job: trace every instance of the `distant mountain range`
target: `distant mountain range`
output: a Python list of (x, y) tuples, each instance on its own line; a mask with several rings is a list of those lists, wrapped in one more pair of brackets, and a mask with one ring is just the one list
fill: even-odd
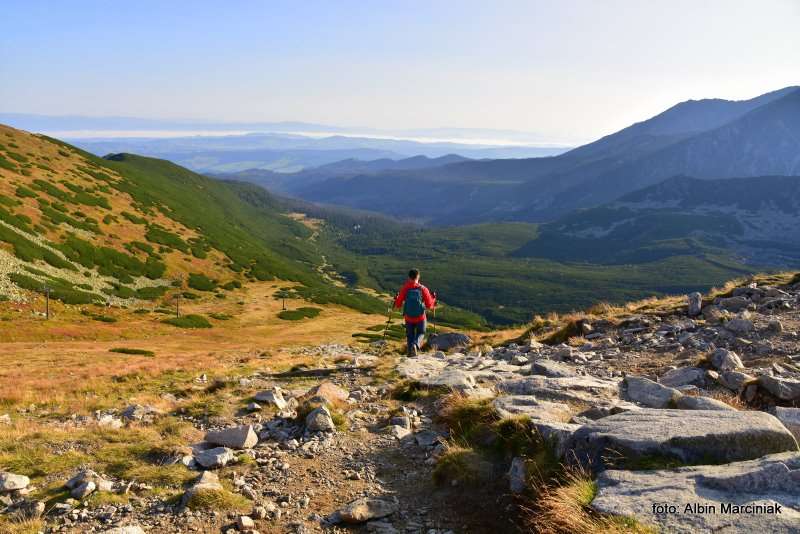
[(365, 176), (377, 174), (387, 171), (404, 171), (436, 168), (451, 164), (471, 160), (458, 155), (451, 154), (434, 158), (430, 158), (426, 156), (417, 156), (401, 159), (384, 158), (372, 160), (362, 160), (354, 158), (338, 161), (294, 173), (284, 173), (261, 169), (252, 169), (235, 173), (210, 173), (211, 176), (223, 179), (240, 180), (256, 184), (276, 192), (288, 194), (306, 188), (335, 177), (350, 177), (354, 175)]
[(161, 120), (117, 117), (44, 116), (24, 114), (0, 113), (0, 122), (63, 139), (99, 156), (114, 153), (126, 152), (162, 158), (199, 172), (234, 172), (256, 168), (280, 172), (294, 172), (347, 159), (371, 160), (387, 158), (400, 159), (421, 155), (435, 158), (450, 154), (459, 154), (467, 158), (524, 158), (554, 155), (568, 151), (568, 145), (550, 143), (542, 135), (503, 130), (446, 128), (409, 130), (384, 130), (369, 128), (352, 128), (297, 122), (247, 123)]
[(305, 182), (300, 175), (289, 186), (288, 192), (303, 199), (343, 205), (434, 224), (448, 225), (494, 221), (551, 221), (576, 209), (596, 206), (677, 175), (684, 175), (704, 179), (800, 174), (800, 87), (788, 87), (747, 101), (704, 100), (681, 103), (652, 118), (591, 143), (554, 157), (461, 162), (418, 169), (387, 169), (377, 173), (332, 174), (328, 179)]

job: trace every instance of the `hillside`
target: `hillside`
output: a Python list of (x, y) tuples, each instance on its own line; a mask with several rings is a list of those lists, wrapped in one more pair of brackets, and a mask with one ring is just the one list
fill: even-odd
[(515, 252), (517, 256), (544, 257), (568, 261), (591, 261), (610, 264), (652, 261), (704, 249), (728, 253), (751, 265), (797, 265), (800, 261), (800, 176), (764, 176), (760, 177), (704, 180), (686, 177), (674, 177), (660, 183), (626, 195), (614, 202), (595, 208), (581, 210), (540, 227), (540, 235)]
[(136, 300), (161, 298), (173, 287), (186, 290), (194, 289), (209, 294), (249, 282), (279, 279), (297, 283), (294, 290), (312, 301), (341, 303), (365, 310), (379, 310), (382, 306), (371, 296), (331, 284), (317, 269), (324, 263), (310, 238), (313, 231), (272, 204), (258, 210), (241, 201), (226, 186), (165, 161), (124, 154), (100, 159), (55, 140), (0, 126), (0, 239), (2, 243), (0, 269), (0, 294), (15, 300), (25, 299), (22, 289), (40, 291), (46, 283), (52, 290), (52, 297), (70, 303), (100, 302), (126, 305)]
[[(687, 175), (705, 179), (775, 175), (794, 175), (799, 174), (800, 88), (789, 87), (745, 101), (703, 100), (682, 103), (658, 115), (589, 144), (554, 157), (510, 160), (460, 162), (438, 168), (413, 171), (388, 171), (369, 176), (337, 176), (290, 191), (301, 198), (378, 211), (389, 215), (412, 218), (434, 225), (445, 225), (499, 221), (545, 222), (564, 215), (574, 209), (592, 207), (611, 201), (625, 194), (677, 175)], [(398, 185), (416, 192), (413, 201), (391, 195)]]

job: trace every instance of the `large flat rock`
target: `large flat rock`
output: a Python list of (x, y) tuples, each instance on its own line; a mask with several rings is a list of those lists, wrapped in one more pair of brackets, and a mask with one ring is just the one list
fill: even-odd
[(499, 382), (496, 386), (498, 390), (514, 395), (532, 395), (541, 399), (564, 402), (593, 403), (599, 400), (618, 398), (619, 386), (619, 381), (615, 380), (601, 379), (589, 376), (567, 377), (528, 376)]
[(539, 400), (532, 396), (518, 396), (510, 395), (497, 397), (493, 402), (493, 406), (501, 417), (506, 417), (525, 416), (534, 421), (559, 422), (568, 422), (573, 412), (567, 404)]
[(687, 464), (712, 464), (754, 459), (769, 454), (798, 450), (797, 442), (790, 432), (773, 416), (764, 412), (748, 411), (680, 410), (664, 409), (644, 409), (609, 416), (584, 425), (573, 434), (569, 446), (573, 449), (575, 461), (595, 469), (618, 466), (657, 465), (666, 461)]
[[(641, 471), (608, 470), (598, 476), (598, 493), (591, 506), (602, 513), (634, 517), (642, 523), (656, 526), (661, 532), (680, 533), (797, 533), (800, 529), (800, 453), (784, 453), (767, 456), (754, 460), (715, 466), (687, 467), (669, 470)], [(675, 507), (661, 513), (654, 513), (654, 506), (667, 504)], [(781, 513), (769, 513), (776, 509), (775, 505), (781, 505)], [(762, 506), (760, 511), (747, 506)]]

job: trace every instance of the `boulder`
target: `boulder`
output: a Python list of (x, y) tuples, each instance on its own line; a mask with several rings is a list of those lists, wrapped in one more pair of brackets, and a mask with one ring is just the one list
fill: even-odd
[(684, 395), (677, 400), (676, 405), (677, 409), (690, 410), (734, 410), (736, 409), (721, 401), (707, 397)]
[(493, 402), (493, 406), (498, 414), (502, 417), (526, 416), (532, 420), (556, 422), (564, 422), (568, 421), (571, 415), (571, 409), (567, 404), (538, 400), (533, 396), (515, 395), (497, 397)]
[(161, 413), (159, 410), (153, 407), (136, 404), (132, 404), (125, 408), (122, 412), (122, 418), (129, 421), (146, 422), (150, 422)]
[(377, 519), (389, 516), (397, 511), (398, 507), (397, 503), (386, 499), (370, 497), (365, 497), (353, 501), (338, 511), (337, 514), (342, 522), (350, 524), (356, 524), (365, 522), (373, 519)]
[(733, 296), (735, 297), (723, 298), (717, 299), (716, 304), (721, 308), (733, 312), (738, 312), (746, 309), (752, 303), (747, 297), (743, 296)]
[(251, 425), (242, 425), (244, 426), (232, 427), (216, 431), (210, 431), (205, 436), (205, 441), (212, 444), (235, 449), (242, 449), (251, 448), (258, 443), (258, 437)]
[(738, 316), (725, 323), (725, 328), (731, 332), (738, 335), (743, 335), (752, 332), (754, 329), (754, 323), (748, 318), (746, 314), (741, 314)]
[(762, 412), (750, 411), (644, 409), (610, 416), (584, 425), (573, 434), (569, 444), (574, 451), (574, 460), (595, 469), (617, 466), (633, 467), (664, 461), (688, 464), (729, 462), (753, 459), (768, 454), (798, 450), (797, 442), (789, 431), (772, 415)]
[(305, 396), (307, 401), (323, 402), (329, 405), (334, 405), (346, 402), (349, 396), (349, 392), (329, 381), (325, 381), (310, 390)]
[(750, 383), (756, 379), (754, 377), (743, 372), (737, 371), (727, 371), (719, 374), (718, 380), (721, 385), (735, 392), (739, 392), (749, 383)]
[[(592, 508), (601, 513), (635, 518), (643, 524), (655, 526), (657, 531), (683, 534), (696, 533), (755, 533), (759, 532), (782, 533), (797, 533), (800, 520), (800, 453), (783, 453), (763, 457), (755, 460), (719, 465), (689, 467), (667, 470), (629, 471), (609, 470), (600, 474), (597, 480), (597, 495), (591, 504)], [(674, 505), (676, 509), (665, 511), (659, 505)], [(776, 503), (782, 507), (781, 513), (776, 513)]]
[(741, 360), (736, 353), (724, 348), (717, 348), (710, 354), (710, 362), (712, 366), (720, 371), (730, 371), (743, 368), (744, 366)]
[(521, 457), (513, 457), (508, 474), (509, 480), (509, 487), (511, 492), (516, 494), (523, 493), (527, 488), (527, 467), (525, 459)]
[(268, 404), (274, 406), (279, 410), (282, 410), (286, 408), (287, 404), (286, 400), (284, 399), (282, 389), (276, 386), (273, 389), (259, 392), (253, 397), (256, 401)]
[(472, 341), (470, 337), (461, 333), (444, 333), (431, 335), (428, 340), (428, 345), (434, 350), (447, 351), (451, 349), (469, 346)]
[(675, 402), (681, 397), (682, 393), (676, 389), (665, 386), (643, 377), (629, 376), (624, 379), (627, 398), (632, 401), (653, 408), (663, 408), (674, 406)]
[(779, 399), (786, 401), (792, 401), (800, 398), (800, 380), (769, 375), (762, 375), (758, 377), (758, 385)]
[(800, 442), (800, 408), (782, 407), (774, 407), (774, 413), (775, 417), (794, 435), (796, 439)]
[(325, 406), (320, 406), (309, 413), (305, 419), (306, 429), (311, 432), (320, 431), (335, 431), (336, 428), (330, 412)]
[(659, 378), (659, 383), (665, 386), (676, 388), (681, 386), (690, 385), (703, 386), (705, 383), (705, 370), (697, 367), (681, 367), (667, 372)]
[(551, 360), (539, 359), (534, 361), (531, 367), (531, 374), (536, 375), (541, 375), (549, 377), (571, 377), (578, 376), (573, 367)]
[(73, 489), (70, 494), (72, 498), (80, 500), (88, 496), (96, 490), (96, 485), (94, 481), (90, 480), (85, 481)]
[(702, 307), (702, 295), (698, 292), (694, 292), (687, 295), (688, 316), (693, 317), (700, 315)]
[(20, 490), (27, 488), (30, 483), (29, 477), (8, 472), (0, 472), (0, 493), (5, 493), (13, 491)]
[(211, 468), (223, 467), (236, 459), (236, 455), (232, 449), (225, 447), (215, 447), (217, 448), (208, 449), (194, 453), (194, 460), (203, 467), (208, 469)]

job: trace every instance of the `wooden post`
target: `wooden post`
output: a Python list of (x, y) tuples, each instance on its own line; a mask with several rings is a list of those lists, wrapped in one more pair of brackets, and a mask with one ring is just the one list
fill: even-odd
[(282, 310), (286, 311), (285, 296), (282, 300)]

